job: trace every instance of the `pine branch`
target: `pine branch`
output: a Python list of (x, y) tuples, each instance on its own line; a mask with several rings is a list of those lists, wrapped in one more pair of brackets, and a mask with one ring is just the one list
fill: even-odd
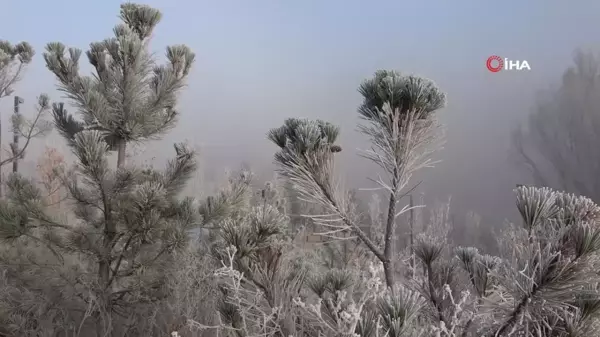
[(25, 143), (20, 149), (16, 148), (13, 148), (13, 156), (9, 158), (4, 159), (0, 161), (0, 167), (13, 162), (13, 161), (21, 159), (24, 155), (32, 139), (46, 132), (48, 128), (39, 125), (44, 115), (50, 108), (49, 98), (46, 94), (41, 94), (38, 99), (38, 105), (36, 114), (33, 120), (27, 128), (27, 131), (22, 131), (21, 122), (13, 121), (13, 123), (16, 123), (16, 127), (23, 135), (25, 139)]

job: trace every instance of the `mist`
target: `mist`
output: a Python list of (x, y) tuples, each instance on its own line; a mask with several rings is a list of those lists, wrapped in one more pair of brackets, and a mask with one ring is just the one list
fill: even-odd
[[(152, 49), (163, 55), (165, 45), (185, 43), (197, 54), (197, 60), (179, 107), (181, 114), (179, 126), (161, 141), (150, 143), (141, 157), (159, 163), (172, 155), (172, 142), (187, 140), (200, 149), (204, 180), (216, 179), (226, 168), (234, 169), (246, 162), (263, 180), (273, 176), (272, 156), (276, 148), (266, 140), (265, 133), (289, 117), (321, 118), (343, 127), (340, 142), (343, 148), (340, 167), (350, 187), (374, 187), (366, 178), (373, 172), (373, 164), (356, 156), (356, 149), (366, 145), (355, 129), (358, 118), (356, 110), (361, 98), (356, 90), (361, 81), (378, 69), (394, 69), (431, 78), (448, 94), (448, 106), (439, 114), (447, 127), (445, 148), (435, 158), (443, 161), (417, 178), (425, 181), (419, 187), (429, 201), (452, 198), (453, 212), (460, 215), (472, 210), (483, 216), (484, 222), (494, 225), (513, 215), (513, 187), (530, 179), (509, 160), (510, 130), (528, 115), (537, 91), (557, 85), (563, 72), (572, 62), (573, 51), (578, 48), (596, 48), (600, 43), (597, 15), (600, 3), (591, 0), (572, 3), (556, 0), (486, 2), (473, 0), (457, 1), (333, 1), (154, 1), (144, 2), (163, 11), (164, 17), (152, 40)], [(25, 98), (22, 113), (29, 114), (36, 96), (45, 91), (53, 101), (61, 101), (53, 76), (45, 67), (41, 54), (47, 42), (60, 41), (69, 46), (87, 50), (89, 43), (108, 37), (117, 19), (115, 11), (121, 1), (86, 2), (70, 0), (51, 2), (24, 0), (6, 2), (0, 16), (1, 39), (30, 42), (38, 53), (14, 93)], [(490, 73), (484, 62), (492, 54), (515, 60), (528, 60), (531, 71), (506, 71)], [(68, 152), (61, 138), (56, 133), (32, 144), (22, 165), (24, 172), (35, 170), (35, 158), (47, 144)], [(1, 117), (6, 126), (12, 107), (12, 99), (0, 102)], [(2, 144), (8, 144), (9, 134), (5, 131)]]

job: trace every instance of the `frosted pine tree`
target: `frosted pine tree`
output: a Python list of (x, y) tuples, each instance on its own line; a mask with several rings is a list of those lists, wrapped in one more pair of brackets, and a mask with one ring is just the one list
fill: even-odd
[[(23, 114), (19, 113), (19, 104), (23, 103), (23, 98), (14, 95), (14, 113), (11, 118), (11, 127), (13, 134), (13, 141), (10, 145), (10, 149), (11, 155), (0, 160), (0, 167), (13, 163), (13, 172), (16, 172), (18, 168), (18, 160), (23, 159), (25, 153), (33, 138), (44, 135), (49, 130), (51, 125), (43, 118), (50, 109), (50, 102), (47, 95), (43, 94), (38, 97), (35, 116), (31, 119), (25, 118)], [(15, 85), (22, 80), (24, 72), (33, 59), (35, 52), (31, 45), (25, 41), (14, 45), (6, 40), (0, 40), (0, 99), (13, 95)], [(3, 197), (3, 187), (2, 176), (0, 173), (0, 197)], [(2, 122), (0, 117), (0, 147), (2, 147)], [(19, 147), (19, 141), (22, 137), (23, 143)]]
[[(9, 183), (10, 201), (1, 206), (2, 236), (7, 239), (27, 236), (42, 242), (61, 262), (77, 260), (61, 285), (67, 289), (60, 293), (71, 298), (82, 298), (83, 311), (92, 316), (85, 322), (94, 322), (97, 335), (110, 336), (115, 334), (116, 321), (122, 317), (135, 318), (135, 307), (162, 298), (163, 271), (168, 266), (171, 252), (185, 245), (188, 231), (198, 223), (197, 210), (192, 210), (192, 199), (179, 200), (178, 195), (196, 168), (194, 153), (183, 144), (175, 144), (176, 154), (164, 170), (140, 169), (124, 163), (127, 143), (156, 139), (176, 124), (177, 114), (176, 103), (194, 60), (194, 54), (185, 45), (167, 46), (167, 62), (161, 65), (153, 58), (148, 46), (152, 32), (161, 19), (160, 11), (144, 5), (126, 3), (121, 5), (120, 17), (122, 22), (113, 29), (114, 36), (103, 41), (91, 43), (86, 55), (94, 70), (92, 75), (80, 74), (81, 50), (67, 47), (58, 42), (48, 43), (44, 57), (48, 69), (54, 73), (59, 83), (59, 88), (77, 112), (79, 119), (67, 112), (64, 104), (53, 104), (54, 124), (68, 142), (76, 158), (76, 174), (62, 178), (74, 203), (72, 211), (74, 220), (65, 223), (48, 215), (42, 207), (40, 191), (25, 179), (14, 176)], [(117, 168), (111, 168), (108, 159), (112, 151), (117, 152)], [(129, 327), (129, 334), (135, 334), (135, 327)]]
[(396, 252), (394, 239), (397, 225), (396, 219), (411, 208), (408, 206), (398, 209), (399, 200), (409, 191), (408, 184), (413, 173), (433, 164), (429, 156), (440, 146), (441, 127), (436, 118), (436, 112), (446, 105), (446, 96), (433, 81), (413, 75), (403, 75), (394, 71), (380, 70), (375, 73), (374, 77), (363, 82), (359, 89), (364, 101), (357, 111), (363, 122), (358, 129), (370, 139), (371, 149), (362, 153), (363, 157), (372, 161), (381, 168), (385, 177), (373, 180), (389, 197), (385, 219), (383, 244), (379, 244), (365, 232), (345, 193), (338, 188), (333, 168), (335, 163), (333, 154), (341, 150), (339, 146), (333, 145), (339, 134), (338, 128), (326, 122), (294, 119), (287, 120), (283, 126), (270, 131), (267, 137), (281, 149), (274, 157), (280, 168), (280, 173), (291, 181), (302, 198), (323, 207), (325, 212), (311, 218), (323, 226), (326, 235), (337, 237), (349, 233), (359, 238), (384, 266), (387, 286), (394, 286), (395, 273), (393, 260)]
[(175, 125), (177, 113), (175, 106), (177, 94), (183, 86), (195, 56), (185, 45), (171, 46), (167, 48), (168, 65), (157, 65), (148, 49), (151, 33), (162, 17), (160, 12), (147, 6), (126, 3), (121, 6), (121, 18), (123, 23), (114, 28), (114, 37), (98, 42), (92, 43), (86, 55), (96, 73), (92, 76), (81, 76), (79, 72), (80, 50), (72, 48), (67, 49), (62, 43), (49, 43), (44, 54), (47, 66), (56, 76), (60, 83), (59, 87), (75, 105), (83, 116), (82, 121), (77, 121), (65, 112), (63, 105), (56, 105), (54, 111), (57, 126), (66, 138), (73, 142), (76, 134), (83, 130), (97, 130), (106, 138), (111, 150), (117, 150), (119, 167), (124, 164), (126, 144), (131, 141), (140, 141), (156, 138)]
[(26, 42), (21, 42), (15, 45), (5, 40), (0, 40), (0, 98), (12, 95), (14, 89), (14, 85), (21, 80), (24, 71), (27, 65), (31, 62), (34, 55), (34, 51), (30, 44)]

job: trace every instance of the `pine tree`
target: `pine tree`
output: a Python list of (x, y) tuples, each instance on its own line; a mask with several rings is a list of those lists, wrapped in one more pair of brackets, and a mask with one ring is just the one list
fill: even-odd
[[(14, 113), (11, 119), (11, 127), (13, 134), (13, 142), (9, 145), (12, 155), (8, 158), (0, 159), (0, 168), (11, 163), (13, 164), (13, 172), (18, 171), (18, 160), (22, 159), (28, 146), (33, 138), (44, 135), (50, 129), (50, 125), (44, 121), (43, 117), (49, 109), (49, 99), (47, 95), (43, 94), (38, 97), (37, 113), (32, 120), (27, 120), (19, 111), (19, 104), (23, 103), (23, 99), (18, 96), (14, 96)], [(32, 60), (35, 53), (33, 49), (29, 43), (23, 41), (13, 46), (9, 41), (0, 40), (0, 99), (12, 95), (14, 89), (14, 85), (20, 81), (27, 66)], [(0, 198), (3, 194), (3, 188), (2, 175), (0, 171)], [(2, 124), (0, 119), (0, 149), (2, 145), (1, 139), (2, 137)], [(25, 142), (23, 146), (19, 147), (19, 140), (23, 137)]]
[[(10, 96), (13, 91), (13, 85), (17, 83), (21, 78), (22, 73), (26, 65), (30, 63), (34, 54), (33, 48), (26, 42), (22, 42), (15, 46), (7, 41), (0, 41), (0, 98)], [(0, 198), (2, 195), (2, 175), (0, 171)], [(15, 107), (18, 107), (19, 98), (15, 96)], [(0, 118), (0, 148), (1, 146), (1, 134), (2, 124)], [(15, 154), (14, 147), (10, 147), (13, 153), (13, 157)], [(16, 130), (13, 126), (13, 133), (16, 134)]]
[(445, 105), (446, 97), (432, 81), (412, 75), (406, 76), (396, 72), (383, 70), (375, 73), (374, 77), (364, 82), (359, 89), (364, 99), (358, 111), (364, 123), (358, 129), (370, 138), (372, 149), (361, 155), (377, 164), (390, 180), (374, 179), (381, 189), (389, 193), (388, 209), (385, 219), (383, 247), (374, 242), (361, 227), (359, 220), (350, 207), (345, 192), (339, 191), (333, 177), (334, 153), (342, 149), (334, 144), (340, 130), (327, 122), (291, 119), (285, 122), (284, 126), (270, 131), (269, 139), (282, 149), (275, 156), (275, 160), (280, 167), (280, 172), (292, 182), (302, 197), (324, 207), (327, 214), (311, 217), (328, 229), (329, 234), (349, 232), (358, 237), (383, 264), (388, 288), (394, 285), (394, 273), (393, 258), (395, 254), (394, 242), (397, 217), (411, 208), (405, 207), (397, 212), (397, 206), (414, 172), (433, 163), (428, 157), (438, 148), (440, 132), (434, 113)]
[(63, 135), (73, 144), (76, 133), (85, 130), (97, 130), (104, 136), (111, 151), (118, 151), (118, 167), (124, 166), (126, 146), (128, 142), (155, 139), (175, 125), (177, 114), (175, 107), (177, 94), (183, 87), (195, 56), (185, 45), (171, 46), (167, 48), (168, 65), (157, 65), (148, 49), (152, 31), (161, 19), (161, 12), (147, 6), (126, 3), (121, 6), (121, 19), (123, 23), (114, 28), (115, 37), (99, 42), (92, 43), (86, 55), (95, 71), (94, 76), (80, 76), (79, 65), (81, 50), (73, 48), (67, 49), (61, 42), (49, 43), (44, 54), (47, 66), (55, 75), (59, 81), (59, 88), (75, 105), (83, 117), (82, 121), (75, 120), (64, 109), (64, 105), (59, 104), (54, 106), (54, 113), (57, 126)]
[(512, 132), (512, 150), (516, 164), (530, 175), (530, 181), (538, 185), (546, 186), (589, 197), (600, 203), (600, 181), (597, 175), (600, 164), (600, 158), (594, 145), (600, 143), (600, 103), (598, 99), (600, 92), (600, 54), (578, 50), (575, 54), (573, 65), (564, 71), (561, 81), (556, 88), (548, 91), (536, 97), (535, 108), (528, 114), (527, 119)]
[[(62, 103), (53, 105), (54, 124), (67, 141), (77, 159), (76, 175), (62, 177), (74, 205), (75, 222), (63, 223), (44, 212), (41, 193), (32, 183), (16, 175), (10, 180), (10, 200), (2, 205), (0, 213), (3, 219), (2, 233), (4, 238), (31, 237), (43, 242), (62, 262), (66, 256), (76, 257), (83, 267), (74, 269), (69, 276), (70, 291), (94, 304), (94, 316), (98, 335), (110, 336), (115, 332), (115, 318), (131, 315), (133, 306), (160, 298), (165, 269), (169, 263), (170, 253), (186, 244), (188, 231), (199, 223), (199, 215), (190, 198), (179, 199), (178, 195), (196, 168), (194, 153), (183, 144), (175, 144), (176, 155), (162, 172), (153, 168), (141, 169), (124, 163), (127, 143), (155, 139), (175, 125), (177, 95), (184, 86), (195, 56), (185, 45), (167, 47), (167, 64), (161, 65), (153, 58), (148, 47), (152, 31), (162, 18), (159, 11), (144, 5), (126, 3), (121, 5), (121, 23), (114, 28), (114, 37), (91, 44), (86, 56), (94, 69), (93, 75), (83, 75), (78, 71), (82, 50), (66, 47), (59, 42), (49, 43), (44, 54), (47, 67), (56, 75), (60, 89), (82, 118), (78, 119), (68, 113)], [(117, 152), (117, 168), (109, 168), (108, 157), (113, 150)]]
[(26, 42), (21, 42), (16, 45), (4, 40), (0, 40), (0, 98), (9, 96), (13, 93), (14, 85), (20, 81), (23, 73), (27, 65), (31, 62), (34, 55), (34, 51), (30, 44)]

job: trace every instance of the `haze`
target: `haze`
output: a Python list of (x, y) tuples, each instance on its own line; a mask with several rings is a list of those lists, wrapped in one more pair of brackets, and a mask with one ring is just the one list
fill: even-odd
[[(161, 10), (165, 16), (153, 35), (152, 48), (162, 55), (166, 45), (185, 43), (197, 53), (197, 60), (180, 105), (181, 117), (179, 126), (162, 141), (152, 143), (143, 155), (159, 162), (172, 155), (172, 142), (186, 139), (201, 147), (205, 178), (210, 179), (226, 167), (235, 168), (245, 161), (260, 175), (269, 178), (272, 173), (271, 157), (276, 148), (265, 139), (265, 132), (291, 116), (321, 118), (342, 126), (343, 168), (353, 187), (371, 187), (366, 177), (373, 165), (355, 156), (355, 149), (363, 144), (355, 129), (360, 98), (356, 90), (361, 81), (378, 69), (395, 69), (432, 78), (448, 93), (449, 105), (440, 113), (447, 128), (447, 144), (438, 157), (442, 162), (425, 174), (422, 189), (430, 200), (452, 197), (454, 211), (460, 213), (472, 210), (482, 215), (487, 222), (496, 223), (511, 215), (513, 204), (512, 189), (516, 183), (526, 183), (527, 179), (508, 160), (510, 129), (527, 115), (537, 91), (557, 84), (563, 71), (571, 64), (573, 51), (577, 48), (596, 48), (600, 43), (598, 17), (600, 1), (512, 0), (494, 2), (477, 0), (451, 1), (360, 1), (356, 0), (300, 1), (154, 1), (142, 1)], [(89, 43), (109, 37), (117, 19), (115, 11), (121, 1), (23, 0), (4, 2), (0, 18), (1, 38), (13, 42), (28, 41), (36, 48), (37, 56), (14, 93), (27, 99), (22, 112), (30, 113), (36, 96), (45, 91), (55, 101), (60, 99), (53, 76), (45, 67), (41, 54), (47, 42), (57, 41), (86, 50)], [(515, 60), (528, 60), (532, 71), (489, 73), (484, 62), (492, 54)], [(43, 149), (44, 141), (35, 141), (23, 166), (35, 167), (35, 155)], [(0, 105), (4, 123), (12, 109), (12, 99), (4, 99)], [(45, 142), (65, 150), (58, 134), (52, 134)], [(7, 144), (9, 135), (5, 131), (3, 144)]]

